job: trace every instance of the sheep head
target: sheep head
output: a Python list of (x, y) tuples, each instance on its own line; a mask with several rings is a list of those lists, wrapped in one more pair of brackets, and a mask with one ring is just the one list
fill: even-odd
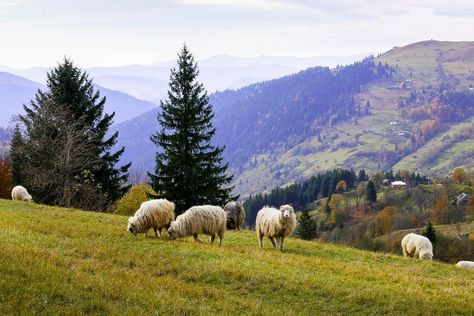
[(427, 260), (432, 260), (432, 254), (430, 252), (427, 252), (423, 253), (420, 257), (420, 259)]
[(128, 219), (127, 231), (128, 231), (134, 235), (136, 236), (138, 233), (138, 231), (134, 223), (133, 216)]
[(279, 207), (280, 213), (281, 211), (280, 217), (283, 221), (287, 221), (294, 215), (294, 211), (293, 207), (287, 204), (288, 205), (283, 205)]
[(168, 235), (168, 238), (172, 240), (173, 240), (177, 239), (178, 235), (178, 233), (174, 230), (172, 226), (173, 223), (173, 221), (167, 231)]

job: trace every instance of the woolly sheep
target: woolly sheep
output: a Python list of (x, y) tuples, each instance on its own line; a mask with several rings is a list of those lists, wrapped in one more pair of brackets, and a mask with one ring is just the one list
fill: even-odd
[(282, 205), (279, 209), (268, 207), (262, 208), (258, 213), (256, 219), (256, 232), (260, 247), (263, 248), (263, 238), (264, 236), (269, 238), (275, 248), (283, 251), (283, 246), (284, 238), (292, 234), (296, 225), (296, 216), (293, 208), (289, 205)]
[(196, 242), (201, 242), (198, 238), (198, 234), (205, 234), (210, 235), (210, 243), (214, 243), (215, 235), (217, 234), (219, 238), (219, 245), (222, 245), (222, 240), (224, 235), (226, 224), (226, 214), (221, 207), (209, 205), (204, 205), (202, 206), (196, 206), (192, 207), (182, 214), (177, 217), (175, 221), (173, 221), (168, 229), (169, 238), (174, 240), (178, 237), (183, 237), (191, 235), (193, 236)]
[(171, 222), (175, 217), (175, 204), (165, 199), (157, 199), (143, 202), (140, 206), (136, 213), (128, 219), (128, 223), (127, 230), (136, 236), (138, 233), (142, 233), (146, 236), (147, 231), (151, 228), (153, 228), (156, 236), (161, 238), (161, 232), (164, 227), (168, 228)]
[(412, 233), (409, 233), (402, 239), (401, 244), (404, 256), (416, 257), (420, 259), (431, 260), (433, 256), (433, 249), (431, 241), (427, 237)]
[(28, 192), (23, 186), (18, 185), (13, 188), (11, 194), (12, 200), (26, 201), (30, 203), (32, 202), (32, 197)]
[(470, 269), (474, 270), (474, 262), (472, 261), (460, 261), (455, 265), (458, 267), (463, 268)]
[(226, 228), (229, 229), (240, 230), (241, 225), (245, 219), (245, 210), (243, 206), (240, 202), (230, 202), (225, 205), (224, 210), (226, 212), (227, 220)]

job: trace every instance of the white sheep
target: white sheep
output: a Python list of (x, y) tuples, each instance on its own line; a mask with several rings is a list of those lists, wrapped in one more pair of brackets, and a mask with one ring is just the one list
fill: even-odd
[(175, 239), (178, 237), (183, 237), (191, 235), (193, 236), (196, 242), (201, 242), (198, 238), (198, 234), (205, 234), (210, 235), (210, 243), (214, 243), (215, 235), (217, 234), (219, 238), (219, 244), (221, 246), (226, 226), (226, 214), (221, 207), (209, 205), (205, 205), (201, 206), (196, 206), (192, 207), (182, 214), (177, 217), (175, 221), (173, 221), (168, 229), (168, 234), (170, 239)]
[(11, 194), (12, 200), (26, 201), (30, 203), (32, 202), (32, 197), (28, 192), (23, 186), (18, 185), (13, 188)]
[(413, 257), (421, 259), (430, 260), (433, 258), (433, 249), (431, 241), (427, 237), (412, 233), (408, 233), (410, 234), (405, 235), (401, 242), (401, 246), (405, 257), (410, 256), (408, 257)]
[(228, 230), (229, 229), (240, 230), (240, 225), (244, 222), (245, 218), (245, 210), (243, 206), (240, 202), (230, 202), (225, 205), (224, 210), (226, 213), (227, 218), (227, 222), (226, 226)]
[(128, 219), (127, 230), (136, 236), (138, 233), (142, 233), (146, 234), (149, 229), (153, 227), (156, 237), (161, 237), (161, 230), (166, 227), (167, 229), (175, 217), (175, 204), (165, 199), (157, 199), (143, 202), (140, 206), (136, 213)]
[(456, 265), (457, 267), (469, 269), (474, 270), (474, 262), (472, 261), (459, 261)]
[(296, 225), (296, 216), (293, 208), (289, 205), (282, 205), (279, 209), (268, 207), (262, 208), (258, 213), (256, 219), (256, 232), (260, 247), (263, 248), (263, 237), (265, 236), (269, 238), (275, 248), (283, 251), (283, 246), (284, 238), (292, 234)]

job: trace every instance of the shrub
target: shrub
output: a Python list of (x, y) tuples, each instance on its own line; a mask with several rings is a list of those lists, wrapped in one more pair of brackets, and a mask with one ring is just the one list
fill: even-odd
[(149, 200), (148, 194), (157, 195), (149, 186), (143, 185), (135, 185), (119, 200), (117, 201), (115, 211), (116, 214), (129, 216), (133, 215), (143, 202)]
[(474, 240), (470, 239), (461, 239), (448, 237), (440, 234), (438, 237), (437, 243), (434, 247), (434, 259), (449, 263), (455, 263), (462, 260), (466, 260), (470, 261), (474, 260)]

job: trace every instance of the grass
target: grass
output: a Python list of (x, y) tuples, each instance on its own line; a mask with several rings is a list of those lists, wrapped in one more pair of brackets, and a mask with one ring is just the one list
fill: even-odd
[[(468, 222), (464, 223), (452, 224), (440, 225), (434, 226), (437, 232), (445, 236), (452, 237), (457, 237), (461, 235), (467, 235), (474, 234), (474, 222)], [(416, 228), (399, 230), (394, 231), (386, 235), (376, 238), (379, 240), (386, 242), (400, 240), (408, 233), (412, 232), (420, 234), (424, 231), (425, 227)]]
[[(473, 126), (474, 122), (474, 117), (450, 127), (445, 131), (440, 133), (415, 151), (398, 162), (393, 168), (396, 170), (417, 170), (425, 173), (432, 171), (442, 171), (451, 170), (457, 167), (464, 167), (468, 169), (474, 166), (472, 159), (468, 159), (474, 152), (474, 140), (472, 137), (464, 138), (459, 138), (457, 136)], [(427, 157), (434, 157), (437, 158), (428, 163), (426, 161)], [(461, 163), (455, 158), (466, 156), (466, 159), (460, 159)], [(450, 139), (455, 139), (454, 143)]]
[(208, 315), (223, 314), (282, 315), (347, 314), (470, 314), (474, 311), (474, 283), (473, 272), (440, 263), (406, 259), (398, 256), (361, 251), (345, 247), (289, 238), (284, 254), (269, 248), (268, 240), (263, 251), (257, 248), (255, 235), (251, 232), (227, 232), (222, 246), (195, 243), (189, 238), (172, 241), (132, 236), (125, 231), (126, 217), (115, 215), (86, 212), (4, 200), (0, 200), (0, 314), (148, 314)]

